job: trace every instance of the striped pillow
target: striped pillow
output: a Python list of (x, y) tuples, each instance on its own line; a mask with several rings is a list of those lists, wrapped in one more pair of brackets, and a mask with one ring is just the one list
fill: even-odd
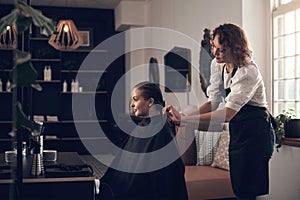
[(195, 165), (207, 165), (207, 166), (212, 164), (214, 160), (214, 156), (217, 148), (218, 146), (219, 139), (222, 132), (201, 131), (196, 130), (194, 130), (195, 139), (196, 143), (197, 155), (197, 164)]

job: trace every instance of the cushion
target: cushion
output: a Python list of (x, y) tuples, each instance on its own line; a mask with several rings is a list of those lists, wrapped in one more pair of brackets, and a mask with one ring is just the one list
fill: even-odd
[(230, 138), (229, 133), (228, 131), (224, 131), (221, 135), (220, 137), (219, 144), (216, 150), (215, 157), (214, 155), (214, 160), (211, 166), (214, 167), (216, 167), (222, 169), (229, 170), (229, 150), (228, 152), (229, 146), (229, 142)]
[(195, 139), (196, 143), (197, 155), (197, 164), (195, 165), (202, 165), (200, 166), (206, 165), (210, 165), (212, 164), (214, 160), (214, 156), (217, 148), (219, 139), (222, 132), (202, 131), (194, 130)]

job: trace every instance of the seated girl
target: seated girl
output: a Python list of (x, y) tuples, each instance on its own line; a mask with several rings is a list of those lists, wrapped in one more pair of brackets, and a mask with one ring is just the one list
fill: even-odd
[(184, 174), (185, 170), (184, 165), (180, 157), (175, 140), (175, 126), (171, 120), (164, 114), (162, 114), (162, 110), (164, 103), (161, 91), (158, 84), (144, 82), (137, 85), (133, 90), (130, 106), (133, 112), (131, 118), (135, 127), (131, 127), (131, 131), (126, 134), (120, 129), (121, 134), (126, 136), (121, 146), (122, 147), (115, 157), (112, 163), (100, 181), (100, 200), (106, 200), (172, 200), (177, 199), (184, 200), (188, 200)]

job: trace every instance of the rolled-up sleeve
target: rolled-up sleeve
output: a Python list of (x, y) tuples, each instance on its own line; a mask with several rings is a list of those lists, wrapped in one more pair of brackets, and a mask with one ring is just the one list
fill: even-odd
[(211, 63), (211, 71), (210, 84), (207, 89), (208, 101), (215, 102), (221, 102), (223, 97), (221, 92), (220, 89), (222, 87), (223, 83), (221, 75), (222, 73), (222, 64), (217, 63), (215, 59), (213, 59)]

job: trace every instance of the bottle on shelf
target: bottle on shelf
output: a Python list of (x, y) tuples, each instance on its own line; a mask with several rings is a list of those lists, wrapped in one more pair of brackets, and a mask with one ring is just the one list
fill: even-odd
[(77, 79), (76, 78), (74, 85), (74, 92), (79, 92), (79, 83)]
[(75, 92), (75, 83), (74, 78), (71, 83), (71, 92)]
[(63, 92), (67, 92), (67, 84), (66, 80), (64, 80), (63, 85)]
[(47, 81), (48, 77), (48, 73), (47, 66), (45, 66), (44, 69), (44, 81)]
[(48, 81), (51, 81), (52, 79), (52, 73), (51, 66), (48, 66), (48, 75), (47, 73), (48, 77)]
[(0, 92), (3, 92), (2, 85), (2, 80), (0, 78)]
[(51, 66), (45, 66), (44, 71), (44, 81), (50, 81), (53, 79), (51, 78), (52, 76)]
[(9, 79), (8, 79), (6, 83), (6, 90), (7, 92), (11, 92), (11, 88), (9, 87), (11, 87), (11, 83)]

